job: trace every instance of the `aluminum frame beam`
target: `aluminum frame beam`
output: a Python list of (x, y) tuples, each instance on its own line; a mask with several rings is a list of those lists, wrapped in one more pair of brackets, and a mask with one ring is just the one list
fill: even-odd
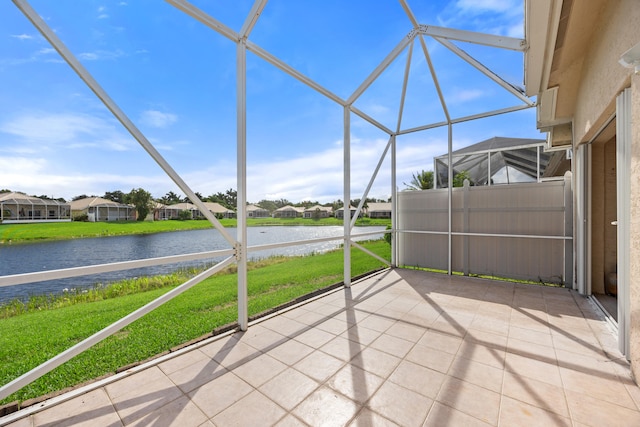
[(522, 52), (526, 51), (527, 47), (527, 42), (523, 39), (493, 35), (489, 34), (449, 28), (427, 25), (420, 25), (418, 28), (419, 33), (436, 38), (442, 38), (477, 44), (498, 48)]

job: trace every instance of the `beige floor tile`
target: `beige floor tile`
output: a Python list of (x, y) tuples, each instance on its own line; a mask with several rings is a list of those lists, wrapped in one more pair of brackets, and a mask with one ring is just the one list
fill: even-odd
[[(140, 373), (148, 373), (144, 382), (134, 381), (115, 382), (105, 387), (118, 413), (124, 424), (129, 424), (148, 415), (150, 413), (158, 410), (183, 395), (182, 391), (166, 376), (156, 367), (154, 367)], [(158, 377), (153, 381), (147, 381), (151, 377)], [(128, 384), (126, 390), (122, 389), (123, 384)], [(131, 380), (136, 379), (137, 374), (131, 377)], [(161, 374), (151, 374), (156, 371)]]
[(402, 358), (409, 352), (414, 345), (414, 343), (401, 338), (398, 338), (384, 333), (374, 341), (369, 347), (374, 348), (390, 354), (397, 357)]
[(200, 351), (196, 349), (172, 358), (158, 365), (163, 372), (168, 375), (174, 372), (185, 368), (192, 364), (200, 362), (211, 359), (207, 355)]
[(504, 370), (461, 357), (456, 357), (450, 367), (448, 375), (459, 379), (488, 389), (495, 392), (501, 392), (504, 374)]
[(570, 412), (574, 421), (593, 427), (614, 425), (617, 426), (636, 426), (640, 425), (640, 413), (602, 400), (591, 396), (576, 392), (567, 393), (567, 399)]
[(421, 426), (425, 419), (427, 414), (433, 403), (433, 400), (415, 392), (390, 382), (385, 382), (366, 405), (373, 411), (380, 414), (401, 426)]
[(518, 327), (511, 324), (509, 331), (509, 338), (513, 338), (528, 342), (546, 346), (553, 347), (553, 342), (550, 333), (547, 333)]
[(340, 311), (335, 314), (332, 318), (342, 321), (346, 322), (350, 327), (361, 322), (372, 314), (370, 312), (366, 312), (358, 308), (349, 308)]
[[(27, 416), (29, 417), (22, 418), (15, 421), (6, 425), (6, 427), (34, 427), (33, 420), (33, 416)], [(117, 426), (122, 425), (120, 424), (116, 424)]]
[(367, 408), (363, 408), (353, 421), (349, 425), (349, 427), (399, 427), (399, 425), (389, 420), (374, 412)]
[(275, 427), (307, 427), (308, 425), (293, 415), (292, 414), (288, 414), (276, 424), (275, 423)]
[(461, 380), (451, 377), (449, 377), (444, 383), (436, 400), (439, 402), (493, 425), (497, 425), (500, 406), (500, 394)]
[(245, 332), (238, 334), (239, 341), (259, 350), (264, 352), (286, 341), (286, 337), (261, 325), (254, 325)]
[(563, 417), (570, 417), (565, 396), (565, 389), (535, 379), (529, 378), (519, 375), (514, 375), (510, 373), (505, 373), (503, 391), (503, 395), (557, 414)]
[(188, 394), (191, 400), (210, 418), (216, 415), (254, 390), (251, 386), (232, 373), (229, 372), (195, 390)]
[(207, 357), (212, 358), (219, 353), (226, 353), (234, 347), (238, 342), (237, 338), (233, 335), (229, 335), (218, 339), (211, 342), (199, 348), (200, 351), (204, 353)]
[(547, 411), (538, 407), (508, 397), (504, 397), (500, 409), (500, 421), (499, 425), (507, 427), (515, 426), (542, 427), (556, 426), (561, 427), (572, 427), (571, 420), (556, 413)]
[(302, 343), (315, 349), (319, 348), (331, 340), (336, 336), (328, 332), (313, 328), (294, 337), (295, 340)]
[(510, 337), (507, 343), (507, 352), (520, 355), (527, 357), (532, 358), (550, 363), (557, 363), (556, 350), (552, 347), (551, 347), (534, 343), (513, 338)]
[(317, 382), (309, 377), (292, 368), (288, 368), (261, 386), (259, 389), (263, 394), (287, 410), (291, 410), (302, 401), (320, 385)]
[(287, 368), (287, 366), (281, 362), (275, 359), (267, 354), (263, 354), (233, 369), (233, 373), (251, 385), (256, 388), (260, 386)]
[(476, 330), (488, 332), (505, 336), (509, 335), (508, 334), (510, 325), (508, 320), (492, 319), (484, 317), (476, 317), (472, 323), (469, 327), (469, 332)]
[(193, 403), (185, 396), (182, 397), (143, 417), (130, 424), (132, 426), (147, 426), (152, 425), (155, 427), (170, 427), (199, 426), (207, 421), (207, 416)]
[(344, 364), (344, 362), (334, 357), (319, 351), (315, 351), (294, 365), (293, 367), (303, 373), (319, 382), (323, 382), (335, 374)]
[(217, 415), (212, 420), (217, 427), (232, 426), (268, 426), (276, 424), (282, 418), (286, 415), (286, 412), (279, 406), (258, 391), (254, 391), (243, 398)]
[[(560, 349), (554, 351), (556, 351), (559, 367), (595, 375), (606, 376), (618, 376), (619, 370), (616, 369), (617, 363), (604, 356), (596, 356), (592, 354), (579, 354)], [(626, 361), (622, 364), (628, 368), (628, 364)]]
[(309, 329), (310, 327), (293, 319), (280, 315), (269, 319), (262, 324), (264, 327), (274, 331), (284, 336), (290, 337), (295, 336)]
[(442, 373), (422, 366), (414, 363), (407, 360), (403, 360), (389, 378), (389, 381), (409, 389), (429, 398), (435, 399), (439, 392), (440, 388), (446, 377), (446, 375)]
[(98, 389), (37, 413), (33, 417), (33, 426), (82, 426), (93, 427), (97, 425), (108, 426), (121, 426), (123, 425), (116, 411), (104, 389)]
[(227, 372), (227, 369), (210, 359), (206, 358), (194, 363), (186, 365), (183, 369), (177, 370), (169, 374), (168, 377), (184, 392), (188, 392), (210, 381)]
[(529, 358), (515, 354), (507, 353), (505, 361), (505, 370), (516, 375), (520, 375), (545, 382), (558, 387), (562, 387), (562, 379), (561, 379), (559, 367), (555, 364)]
[(136, 373), (125, 377), (112, 383), (108, 384), (105, 388), (110, 398), (115, 399), (126, 394), (130, 394), (132, 390), (142, 390), (146, 389), (148, 384), (154, 383), (158, 381), (166, 380), (168, 377), (157, 367), (153, 366)]
[(418, 342), (418, 344), (434, 349), (435, 349), (456, 355), (463, 340), (461, 337), (441, 333), (437, 331), (427, 330)]
[(497, 348), (492, 345), (488, 346), (470, 341), (463, 341), (459, 350), (457, 356), (493, 367), (499, 369), (504, 369), (505, 363), (506, 351), (500, 348)]
[(413, 309), (403, 316), (400, 320), (404, 323), (418, 327), (425, 328), (429, 328), (440, 316), (440, 311), (431, 307), (424, 307), (421, 305)]
[(452, 354), (432, 348), (424, 346), (418, 344), (408, 353), (405, 359), (412, 362), (436, 371), (443, 373), (447, 373), (455, 356)]
[(373, 348), (366, 348), (352, 359), (350, 363), (353, 365), (372, 373), (383, 378), (387, 378), (395, 369), (401, 361), (401, 359)]
[(637, 411), (637, 407), (624, 385), (620, 383), (616, 377), (612, 375), (604, 375), (578, 371), (564, 368), (560, 368), (560, 372), (565, 389), (577, 392), (584, 392), (584, 390), (589, 390), (589, 395), (600, 400), (628, 408)]
[[(462, 338), (466, 335), (467, 331), (466, 326), (462, 325), (451, 319), (446, 319), (441, 316), (429, 325), (429, 329), (440, 333), (458, 337)], [(471, 320), (473, 316), (469, 316)]]
[(362, 404), (366, 402), (376, 391), (385, 380), (375, 375), (365, 371), (359, 367), (348, 364), (341, 369), (331, 378), (330, 378), (326, 385), (339, 392), (343, 395), (356, 402)]
[(428, 415), (424, 427), (460, 426), (469, 427), (487, 427), (492, 425), (452, 408), (435, 401)]
[(363, 327), (360, 325), (354, 325), (342, 334), (340, 336), (360, 344), (363, 346), (368, 346), (376, 339), (381, 335), (381, 332), (371, 329)]
[(232, 369), (243, 364), (260, 355), (260, 351), (244, 343), (234, 340), (233, 342), (229, 340), (229, 345), (224, 347), (219, 351), (212, 354), (208, 354), (206, 348), (201, 349), (204, 351), (214, 360), (224, 367)]
[(478, 344), (487, 347), (502, 350), (506, 349), (508, 341), (507, 335), (503, 334), (497, 334), (491, 331), (487, 331), (474, 329), (470, 329), (465, 337), (464, 337), (462, 345), (468, 344)]
[(327, 387), (321, 387), (309, 396), (299, 405), (294, 409), (293, 414), (311, 426), (339, 426), (346, 425), (356, 414), (360, 408), (356, 403), (333, 390)]
[(316, 327), (320, 323), (326, 320), (326, 316), (312, 311), (308, 311), (304, 310), (306, 311), (300, 313), (295, 319), (297, 321), (306, 325)]
[(335, 335), (339, 335), (346, 331), (351, 325), (348, 322), (332, 318), (325, 317), (322, 322), (317, 325), (316, 327), (321, 330), (328, 332)]
[(295, 340), (290, 339), (285, 342), (269, 350), (267, 354), (287, 365), (290, 366), (296, 363), (314, 351), (314, 349)]
[(358, 323), (358, 326), (367, 328), (372, 329), (379, 332), (384, 332), (394, 324), (396, 321), (382, 316), (379, 316), (374, 313)]
[(326, 344), (321, 347), (320, 346), (320, 350), (341, 360), (346, 361), (350, 360), (362, 350), (365, 347), (355, 342), (339, 336), (333, 339)]
[(425, 328), (421, 326), (411, 325), (413, 324), (402, 322), (404, 321), (398, 321), (391, 326), (385, 333), (393, 337), (400, 338), (413, 343), (417, 343), (422, 337), (425, 333)]

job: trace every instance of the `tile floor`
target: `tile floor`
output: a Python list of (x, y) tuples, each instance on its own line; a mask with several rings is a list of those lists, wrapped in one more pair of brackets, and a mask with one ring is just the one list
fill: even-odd
[(251, 326), (247, 332), (204, 343), (174, 358), (166, 358), (117, 381), (103, 385), (77, 397), (17, 419), (18, 413), (0, 420), (0, 425), (21, 426), (85, 425), (96, 426), (143, 425), (166, 426), (345, 426), (640, 426), (640, 391), (631, 379), (629, 367), (616, 348), (616, 337), (591, 301), (569, 290), (455, 277), (398, 269), (383, 273)]

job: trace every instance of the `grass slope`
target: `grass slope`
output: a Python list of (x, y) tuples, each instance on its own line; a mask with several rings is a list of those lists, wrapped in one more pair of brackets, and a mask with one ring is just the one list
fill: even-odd
[[(66, 388), (114, 372), (121, 367), (150, 358), (178, 345), (211, 332), (216, 328), (237, 320), (237, 274), (232, 273), (217, 275), (201, 283), (110, 337), (5, 399), (0, 404), (18, 400), (22, 401)], [(0, 384), (5, 384), (168, 291), (174, 286), (92, 302), (26, 313), (0, 320)], [(342, 280), (343, 270), (343, 255), (340, 250), (324, 254), (290, 258), (279, 258), (264, 267), (252, 269), (248, 274), (249, 314), (251, 316)], [(352, 272), (354, 276), (382, 267), (382, 263), (357, 249), (352, 249)], [(390, 259), (390, 247), (384, 240), (365, 243), (367, 248), (386, 259)]]
[[(169, 220), (167, 221), (149, 221), (137, 222), (133, 221), (111, 222), (77, 222), (18, 224), (0, 224), (0, 243), (20, 243), (47, 240), (55, 240), (137, 234), (144, 234), (185, 230), (213, 228), (207, 220), (191, 220), (185, 221)], [(343, 221), (335, 218), (329, 218), (316, 220), (299, 218), (291, 219), (269, 218), (260, 218), (254, 219), (250, 218), (246, 220), (248, 226), (264, 226), (301, 225), (314, 226), (343, 225)], [(391, 224), (389, 219), (376, 219), (362, 218), (357, 221), (356, 225), (364, 226), (369, 225), (380, 225), (385, 226)], [(226, 227), (235, 227), (238, 222), (234, 219), (222, 219), (221, 224)]]

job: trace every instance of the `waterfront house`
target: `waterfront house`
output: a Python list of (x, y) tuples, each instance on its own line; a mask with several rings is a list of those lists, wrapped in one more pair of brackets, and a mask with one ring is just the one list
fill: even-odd
[(227, 219), (236, 217), (236, 212), (232, 210), (227, 208), (216, 202), (204, 202), (204, 204), (210, 212), (219, 217)]
[(50, 199), (43, 199), (18, 192), (0, 193), (0, 223), (19, 223), (40, 222), (67, 221), (71, 221), (70, 210), (70, 206), (68, 203)]
[(275, 211), (273, 215), (274, 218), (295, 218), (303, 216), (304, 208), (300, 207), (295, 207), (288, 205), (280, 208)]
[(374, 202), (368, 204), (367, 209), (367, 213), (370, 218), (391, 218), (392, 206), (391, 202), (382, 202), (380, 203)]
[(263, 218), (270, 217), (270, 212), (267, 210), (259, 206), (253, 205), (247, 205), (246, 210), (248, 219), (249, 218)]
[(319, 205), (315, 205), (304, 210), (303, 215), (304, 218), (327, 218), (331, 216), (333, 212), (332, 207), (321, 206)]
[(90, 222), (107, 221), (132, 220), (136, 220), (136, 210), (134, 206), (126, 204), (119, 203), (99, 197), (87, 197), (70, 202), (71, 215), (74, 218), (85, 214)]

